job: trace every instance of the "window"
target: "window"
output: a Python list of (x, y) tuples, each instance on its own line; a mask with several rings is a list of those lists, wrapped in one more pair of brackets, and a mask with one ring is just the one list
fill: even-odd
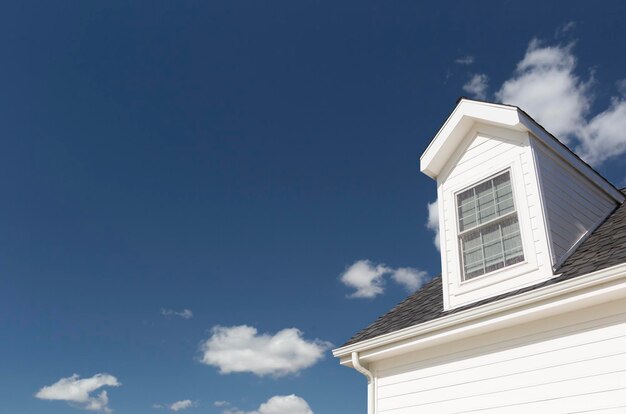
[(506, 171), (482, 182), (469, 189), (462, 191), (456, 195), (458, 215), (459, 241), (461, 255), (463, 279), (467, 280), (523, 261), (524, 257), (521, 237), (517, 214), (514, 201), (510, 175), (510, 171)]

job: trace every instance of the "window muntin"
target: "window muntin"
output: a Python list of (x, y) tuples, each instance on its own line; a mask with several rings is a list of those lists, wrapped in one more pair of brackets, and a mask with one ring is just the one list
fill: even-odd
[(506, 171), (457, 194), (457, 205), (459, 236), (459, 241), (462, 263), (462, 272), (465, 280), (473, 278), (523, 261), (524, 257), (518, 218), (514, 203), (510, 172)]

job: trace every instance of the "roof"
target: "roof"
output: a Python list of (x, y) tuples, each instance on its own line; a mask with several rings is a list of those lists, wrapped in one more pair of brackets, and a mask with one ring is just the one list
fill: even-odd
[[(436, 277), (385, 314), (380, 317), (373, 323), (359, 332), (342, 346), (346, 346), (456, 313), (465, 310), (514, 296), (546, 286), (555, 284), (622, 263), (626, 263), (626, 202), (618, 206), (569, 257), (555, 272), (558, 276), (537, 284), (499, 295), (444, 312), (443, 299), (442, 280), (441, 276)], [(620, 191), (626, 195), (626, 188)]]

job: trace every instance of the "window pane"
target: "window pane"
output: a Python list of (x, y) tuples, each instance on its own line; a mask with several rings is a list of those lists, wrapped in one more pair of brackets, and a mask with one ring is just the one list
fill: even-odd
[(463, 253), (464, 273), (470, 277), (478, 276), (484, 273), (483, 253), (480, 232), (472, 232), (463, 236), (461, 242)]
[(522, 244), (517, 215), (505, 220), (502, 225), (503, 237), (503, 243), (505, 251), (505, 255), (506, 265), (514, 264), (524, 260)]
[(461, 232), (474, 228), (480, 225), (494, 220), (504, 215), (514, 212), (515, 210), (509, 172), (508, 171), (484, 182), (457, 195), (457, 199), (459, 228)]
[(498, 220), (461, 235), (460, 242), (462, 253), (464, 278), (467, 280), (504, 267), (524, 261), (521, 237), (517, 215), (515, 214)]
[(470, 189), (458, 195), (457, 198), (459, 224), (460, 232), (473, 227), (476, 225), (476, 214), (475, 203), (474, 190)]
[(485, 266), (488, 272), (504, 266), (504, 258), (502, 240), (500, 228), (500, 224), (496, 224), (494, 225), (489, 225), (482, 230), (483, 237), (485, 262)]
[(514, 210), (513, 198), (512, 189), (510, 181), (510, 176), (508, 172), (506, 173), (494, 178), (493, 181), (496, 194), (496, 201), (498, 213), (498, 216), (501, 216), (511, 212)]
[(496, 218), (495, 203), (495, 195), (492, 183), (492, 180), (479, 184), (475, 189), (477, 199), (478, 217), (479, 224), (484, 223), (495, 218)]

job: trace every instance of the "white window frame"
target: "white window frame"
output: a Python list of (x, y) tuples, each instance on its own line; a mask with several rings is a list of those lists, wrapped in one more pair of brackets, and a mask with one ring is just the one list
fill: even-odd
[[(455, 210), (454, 210), (456, 233), (457, 248), (459, 257), (460, 275), (460, 283), (470, 282), (490, 275), (497, 272), (510, 269), (518, 265), (526, 263), (526, 252), (524, 240), (521, 227), (522, 227), (516, 199), (516, 194), (514, 184), (513, 172), (510, 167), (507, 167), (457, 191), (453, 192)], [(473, 277), (467, 278), (465, 273), (464, 254), (461, 237), (466, 234), (494, 224), (505, 219), (514, 216), (516, 217), (522, 253), (522, 257), (520, 261), (507, 266), (506, 263), (506, 258), (504, 258), (504, 266), (481, 274)], [(495, 178), (508, 173), (513, 207), (512, 211), (466, 230), (460, 231), (459, 203), (458, 196), (462, 193), (467, 191)], [(484, 244), (481, 239), (481, 249)], [(483, 251), (483, 262), (484, 260), (484, 249)], [(503, 255), (504, 253), (504, 245), (503, 247)]]

